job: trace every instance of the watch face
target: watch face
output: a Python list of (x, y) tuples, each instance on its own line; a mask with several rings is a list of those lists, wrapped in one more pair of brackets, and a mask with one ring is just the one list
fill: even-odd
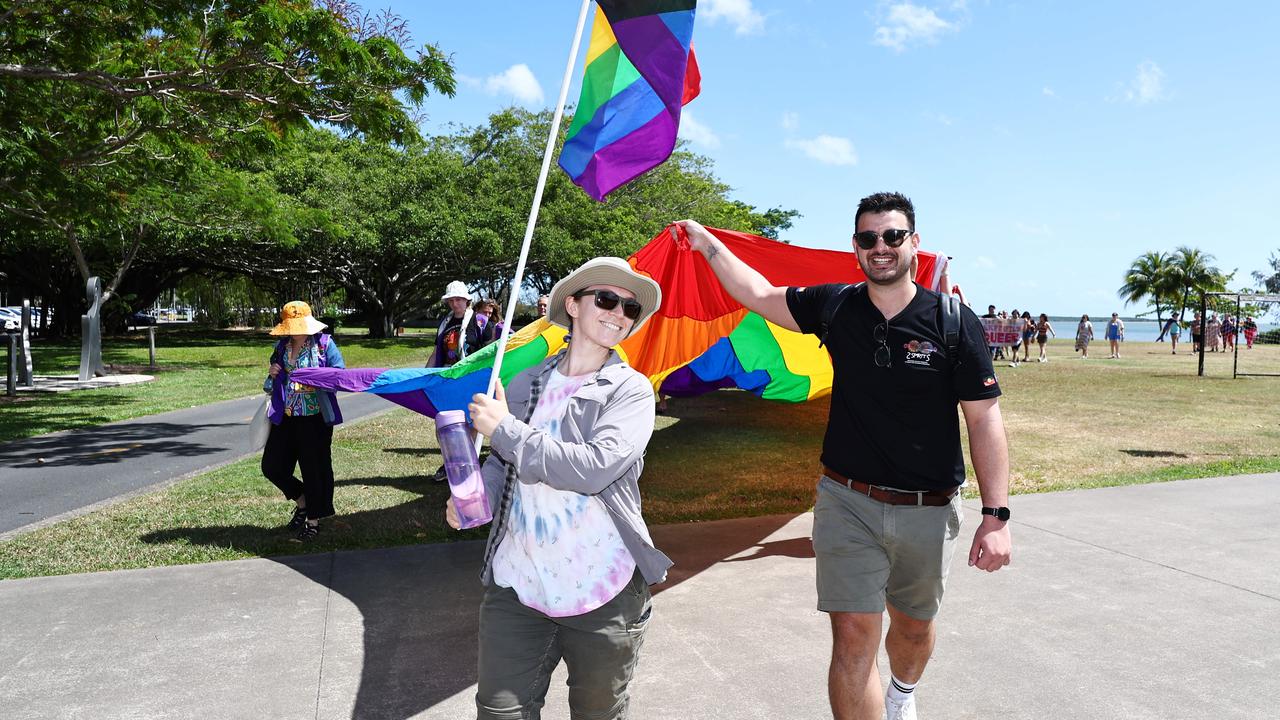
[(1007, 521), (1010, 517), (1010, 511), (1008, 507), (993, 508), (985, 507), (981, 510), (983, 514), (990, 515), (1001, 521)]

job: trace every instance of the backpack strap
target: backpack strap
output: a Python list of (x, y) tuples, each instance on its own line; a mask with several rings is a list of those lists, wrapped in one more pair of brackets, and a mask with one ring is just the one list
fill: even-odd
[(960, 330), (961, 326), (959, 300), (954, 294), (942, 294), (939, 304), (940, 324), (948, 358), (952, 359), (954, 363), (958, 361), (958, 351), (960, 339)]
[(825, 346), (827, 340), (831, 324), (837, 312), (844, 302), (852, 293), (861, 289), (865, 283), (843, 285), (829, 297), (824, 306), (820, 317), (819, 336), (819, 347)]

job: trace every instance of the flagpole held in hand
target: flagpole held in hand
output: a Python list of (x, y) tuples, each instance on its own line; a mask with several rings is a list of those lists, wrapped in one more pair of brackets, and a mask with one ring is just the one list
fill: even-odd
[[(591, 0), (583, 0), (565, 71), (559, 96), (545, 149), (539, 176), (514, 277), (511, 285), (505, 314), (502, 334), (500, 338), (486, 394), (493, 397), (499, 379), (507, 341), (510, 334), (532, 237), (536, 224), (552, 157), (582, 36)], [(478, 453), (485, 437), (477, 432), (475, 444)]]

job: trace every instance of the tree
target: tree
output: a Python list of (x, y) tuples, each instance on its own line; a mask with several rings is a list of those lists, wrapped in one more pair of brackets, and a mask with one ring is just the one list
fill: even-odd
[[(0, 15), (0, 181), (0, 211), (55, 232), (68, 247), (82, 278), (98, 273), (109, 278), (106, 295), (113, 294), (159, 224), (207, 224), (182, 197), (212, 193), (233, 176), (216, 166), (274, 151), (292, 135), (317, 123), (379, 142), (412, 142), (418, 135), (410, 107), (419, 106), (431, 90), (450, 96), (455, 89), (452, 64), (436, 46), (425, 46), (413, 60), (403, 51), (409, 37), (403, 20), (387, 12), (373, 17), (346, 0), (326, 0), (316, 3), (285, 0), (118, 0), (114, 2), (15, 0)], [(240, 220), (280, 219), (262, 199), (243, 194), (221, 207), (249, 211)], [(91, 245), (106, 237), (123, 244), (124, 253), (95, 253)], [(252, 189), (232, 184), (222, 190)]]
[(1280, 255), (1273, 254), (1268, 257), (1268, 263), (1271, 270), (1271, 274), (1259, 271), (1254, 272), (1253, 276), (1258, 282), (1262, 284), (1267, 293), (1280, 293)]
[[(459, 280), (500, 299), (514, 274), (552, 113), (509, 109), (492, 115), (487, 123), (398, 148), (356, 139), (341, 139), (318, 129), (273, 158), (263, 159), (256, 173), (286, 200), (290, 213), (313, 212), (311, 217), (298, 222), (297, 246), (268, 263), (261, 250), (221, 259), (227, 269), (275, 279), (303, 274), (332, 279), (345, 289), (347, 302), (365, 312), (373, 336), (385, 336), (407, 319), (433, 314), (439, 307), (439, 294), (449, 280)], [(628, 256), (674, 219), (698, 216), (723, 227), (745, 230), (777, 229), (797, 213), (775, 209), (770, 217), (726, 198), (728, 187), (711, 175), (709, 159), (679, 151), (666, 163), (598, 204), (557, 170), (549, 174), (526, 272), (526, 285), (543, 293), (586, 258), (602, 255)]]
[(1193, 291), (1200, 293), (1223, 291), (1228, 280), (1217, 268), (1208, 264), (1213, 261), (1213, 256), (1195, 248), (1180, 245), (1173, 255), (1171, 268), (1172, 282), (1182, 292), (1177, 307), (1179, 314), (1183, 312)]
[(1144, 253), (1132, 263), (1125, 276), (1125, 280), (1118, 293), (1126, 303), (1137, 303), (1145, 298), (1149, 300), (1154, 307), (1158, 325), (1163, 326), (1163, 310), (1172, 309), (1178, 291), (1177, 278), (1173, 271), (1171, 255), (1161, 252), (1148, 251)]

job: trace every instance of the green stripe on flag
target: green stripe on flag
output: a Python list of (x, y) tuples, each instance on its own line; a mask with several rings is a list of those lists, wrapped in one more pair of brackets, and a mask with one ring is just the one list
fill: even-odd
[(568, 132), (568, 137), (573, 137), (581, 127), (587, 124), (601, 107), (616, 95), (641, 78), (640, 73), (621, 51), (620, 47), (616, 43), (600, 55), (585, 69), (582, 91), (572, 124)]
[(795, 374), (788, 369), (781, 349), (764, 319), (756, 313), (749, 312), (729, 336), (729, 340), (740, 363), (747, 372), (766, 370), (772, 379), (762, 393), (762, 398), (790, 402), (802, 402), (807, 401), (811, 382), (809, 377)]

